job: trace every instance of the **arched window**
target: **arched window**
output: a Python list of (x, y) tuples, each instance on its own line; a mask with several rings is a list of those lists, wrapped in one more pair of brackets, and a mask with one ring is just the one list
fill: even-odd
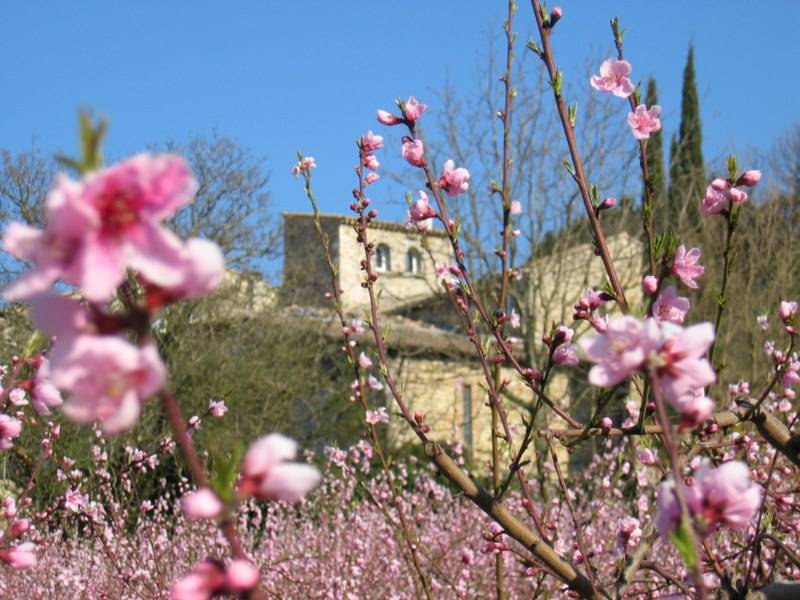
[(375, 255), (376, 263), (376, 270), (380, 272), (391, 271), (391, 256), (389, 247), (383, 243), (377, 246)]
[(421, 273), (422, 269), (422, 258), (420, 253), (417, 249), (413, 248), (408, 250), (406, 257), (406, 272), (413, 274), (417, 274)]

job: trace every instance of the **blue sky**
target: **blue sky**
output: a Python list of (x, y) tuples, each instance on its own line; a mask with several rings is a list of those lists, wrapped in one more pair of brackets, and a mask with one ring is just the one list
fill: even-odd
[[(414, 94), (436, 108), (434, 95), (446, 77), (465, 91), (471, 90), (489, 32), (499, 33), (504, 7), (502, 2), (450, 0), (373, 1), (143, 1), (131, 2), (5, 2), (0, 29), (0, 147), (19, 152), (35, 144), (46, 153), (76, 149), (75, 109), (88, 106), (112, 120), (106, 155), (121, 157), (150, 144), (218, 130), (233, 136), (257, 155), (266, 156), (272, 173), (271, 190), (278, 210), (305, 210), (307, 206), (300, 186), (289, 173), (297, 148), (317, 158), (316, 186), (324, 211), (345, 211), (353, 183), (354, 139), (368, 128), (379, 129), (374, 117), (375, 108), (393, 108), (393, 98)], [(785, 127), (800, 121), (799, 47), (800, 2), (690, 1), (563, 1), (564, 16), (554, 38), (556, 56), (568, 79), (583, 77), (582, 63), (589, 57), (612, 55), (608, 18), (617, 14), (626, 28), (626, 54), (634, 65), (634, 79), (657, 75), (667, 135), (676, 129), (679, 112), (681, 75), (688, 44), (694, 42), (707, 158), (752, 147), (767, 148)], [(530, 4), (521, 0), (517, 17), (520, 40), (519, 56), (534, 74), (542, 66), (522, 48), (533, 21)], [(383, 215), (400, 218), (396, 206)]]

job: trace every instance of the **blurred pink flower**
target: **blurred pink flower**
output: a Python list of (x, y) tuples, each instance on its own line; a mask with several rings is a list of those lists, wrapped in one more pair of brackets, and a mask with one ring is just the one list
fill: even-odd
[(412, 204), (408, 212), (408, 223), (416, 223), (436, 216), (435, 210), (430, 206), (427, 194), (421, 190), (419, 192), (419, 199)]
[(678, 296), (675, 286), (670, 285), (660, 293), (653, 305), (652, 309), (653, 317), (660, 322), (670, 322), (678, 324), (683, 322), (691, 304), (687, 298)]
[(695, 483), (687, 491), (687, 504), (692, 515), (701, 519), (707, 533), (711, 532), (720, 524), (740, 529), (745, 528), (760, 506), (762, 495), (762, 488), (751, 481), (750, 472), (747, 466), (739, 461), (730, 461), (712, 469), (709, 462), (705, 461), (694, 474)]
[(384, 110), (377, 110), (377, 119), (380, 123), (384, 125), (391, 126), (399, 124), (403, 122), (403, 119)]
[(59, 388), (70, 392), (69, 398), (63, 407), (63, 412), (71, 419), (80, 423), (99, 421), (105, 433), (116, 433), (129, 429), (138, 419), (142, 403), (155, 393), (163, 386), (167, 373), (154, 346), (137, 347), (118, 337), (82, 335), (76, 338), (69, 351), (53, 368), (52, 381)]
[(704, 267), (698, 264), (701, 254), (700, 248), (693, 248), (687, 252), (685, 245), (680, 245), (676, 251), (671, 270), (673, 274), (689, 287), (694, 289), (698, 288), (698, 284), (694, 280), (704, 274)]
[(470, 175), (468, 170), (462, 167), (456, 168), (453, 160), (447, 160), (444, 164), (442, 175), (439, 181), (439, 185), (445, 190), (448, 195), (453, 196), (466, 192), (469, 188), (469, 183)]
[(27, 569), (36, 565), (37, 561), (35, 553), (35, 545), (31, 542), (26, 542), (0, 551), (0, 561), (4, 562), (15, 569)]
[(661, 337), (657, 322), (650, 319), (642, 321), (630, 316), (622, 316), (609, 321), (604, 334), (581, 338), (578, 342), (590, 361), (596, 363), (589, 372), (588, 380), (593, 386), (610, 387), (619, 383), (644, 365), (651, 351), (659, 347)]
[(661, 123), (659, 118), (662, 108), (658, 105), (654, 105), (647, 109), (645, 105), (641, 104), (636, 107), (635, 111), (628, 114), (627, 121), (631, 129), (634, 136), (637, 140), (644, 140), (649, 138), (651, 134), (660, 131), (661, 127)]
[(370, 130), (361, 137), (361, 144), (362, 150), (366, 153), (371, 153), (382, 148), (383, 148), (383, 137), (375, 134)]
[(590, 80), (591, 86), (595, 89), (602, 92), (610, 92), (619, 97), (625, 98), (629, 96), (634, 92), (635, 88), (629, 77), (632, 69), (629, 62), (612, 58), (603, 62), (600, 67), (600, 75), (592, 76)]
[(644, 292), (648, 294), (653, 294), (657, 291), (659, 283), (658, 278), (652, 275), (648, 275), (643, 278), (642, 283), (642, 287)]
[(175, 234), (160, 226), (161, 222), (194, 199), (196, 184), (185, 162), (178, 156), (141, 154), (106, 169), (90, 173), (78, 183), (61, 174), (46, 199), (46, 228), (42, 232), (17, 223), (9, 227), (4, 237), (5, 249), (21, 259), (31, 262), (35, 265), (6, 291), (6, 297), (13, 300), (27, 298), (45, 290), (58, 279), (79, 287), (89, 300), (99, 302), (108, 300), (123, 280), (127, 268), (132, 268), (157, 285), (168, 286), (177, 284), (181, 278), (182, 244)]
[(320, 473), (315, 467), (290, 461), (296, 457), (297, 445), (295, 441), (280, 434), (274, 433), (261, 438), (250, 447), (244, 459), (240, 489), (242, 493), (270, 500), (296, 501), (301, 499), (320, 481)]
[(779, 317), (784, 321), (791, 319), (798, 311), (798, 303), (794, 301), (781, 301), (779, 305), (778, 312)]
[(402, 156), (410, 165), (417, 167), (421, 167), (425, 165), (424, 152), (424, 146), (422, 141), (418, 139), (413, 140), (407, 136), (402, 137)]
[(217, 517), (221, 514), (224, 507), (222, 503), (215, 493), (209, 487), (202, 487), (195, 491), (186, 493), (181, 499), (182, 510), (189, 520), (194, 520), (213, 519)]
[(426, 104), (417, 101), (415, 97), (411, 96), (404, 102), (405, 116), (408, 121), (414, 121), (421, 117), (428, 108)]
[(518, 215), (522, 214), (523, 211), (521, 202), (517, 200), (513, 200), (510, 205), (510, 214), (514, 215)]
[(706, 396), (702, 387), (698, 387), (685, 393), (677, 398), (673, 399), (668, 399), (673, 407), (680, 415), (680, 427), (687, 429), (696, 427), (704, 422), (712, 413), (714, 409), (714, 402), (710, 398)]
[(762, 174), (760, 170), (747, 170), (740, 176), (735, 185), (742, 185), (750, 187), (754, 186), (761, 180)]
[(679, 404), (683, 396), (689, 392), (713, 383), (717, 377), (704, 355), (714, 338), (714, 330), (711, 323), (702, 323), (683, 329), (674, 325), (667, 324), (664, 328), (664, 343), (659, 347), (655, 365), (657, 379), (664, 394), (668, 401)]
[(366, 411), (366, 422), (371, 425), (375, 425), (379, 423), (389, 423), (389, 415), (384, 407), (381, 407), (374, 411), (370, 410)]
[(13, 439), (19, 437), (22, 429), (22, 421), (5, 414), (0, 414), (0, 450), (5, 450), (10, 449), (13, 445)]
[(555, 350), (553, 354), (553, 361), (557, 364), (564, 366), (574, 366), (580, 363), (577, 353), (576, 346), (570, 343), (564, 343)]
[(358, 357), (358, 361), (359, 365), (362, 369), (366, 369), (370, 368), (373, 364), (372, 360), (369, 357), (365, 352), (361, 352)]
[(255, 588), (258, 584), (260, 577), (257, 567), (251, 561), (240, 559), (234, 559), (227, 565), (225, 570), (227, 591), (238, 593), (246, 592)]

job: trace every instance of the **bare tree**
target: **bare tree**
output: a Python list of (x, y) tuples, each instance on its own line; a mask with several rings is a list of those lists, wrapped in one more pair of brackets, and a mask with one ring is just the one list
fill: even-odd
[(264, 167), (264, 159), (255, 157), (233, 138), (214, 132), (209, 136), (196, 136), (184, 144), (171, 142), (166, 145), (168, 149), (184, 156), (194, 172), (198, 185), (196, 200), (177, 214), (170, 224), (181, 237), (199, 236), (213, 241), (221, 247), (231, 268), (242, 270), (257, 268), (259, 260), (276, 255), (279, 247), (279, 232), (273, 218), (271, 201), (267, 188), (269, 176)]

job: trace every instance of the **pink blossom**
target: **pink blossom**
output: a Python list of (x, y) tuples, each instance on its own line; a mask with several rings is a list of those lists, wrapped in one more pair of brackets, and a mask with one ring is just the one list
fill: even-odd
[(79, 287), (88, 300), (99, 302), (108, 300), (125, 277), (126, 269), (131, 268), (159, 286), (177, 285), (181, 278), (182, 246), (180, 240), (159, 224), (193, 199), (197, 187), (185, 162), (177, 156), (141, 154), (109, 168), (89, 174), (77, 183), (63, 175), (58, 178), (46, 201), (46, 228), (42, 232), (17, 223), (9, 226), (4, 237), (5, 249), (21, 259), (31, 262), (35, 265), (6, 291), (6, 297), (13, 300), (27, 298), (45, 290), (58, 279)]
[(55, 408), (63, 405), (63, 400), (59, 391), (50, 381), (50, 361), (46, 358), (42, 356), (39, 366), (31, 383), (30, 391), (32, 399), (32, 407), (38, 412), (42, 414), (48, 414), (50, 408)]
[(784, 388), (790, 388), (800, 383), (800, 360), (791, 360), (783, 370), (781, 383)]
[(15, 539), (21, 536), (29, 530), (31, 523), (29, 519), (24, 518), (20, 519), (15, 519), (8, 530), (8, 534), (11, 539)]
[(593, 88), (602, 92), (610, 92), (619, 97), (625, 98), (629, 96), (634, 92), (635, 88), (629, 77), (631, 70), (631, 65), (626, 61), (611, 58), (603, 62), (600, 67), (600, 75), (591, 76), (590, 82)]
[(791, 319), (797, 313), (798, 309), (798, 303), (794, 301), (781, 301), (779, 305), (778, 312), (779, 317), (785, 322)]
[(706, 194), (702, 202), (702, 207), (704, 212), (709, 215), (718, 214), (722, 212), (728, 208), (728, 198), (727, 191), (722, 191), (712, 183), (706, 190)]
[(411, 165), (417, 167), (421, 167), (425, 165), (424, 150), (424, 146), (422, 141), (418, 139), (413, 140), (407, 136), (402, 137), (402, 157)]
[(509, 318), (509, 323), (512, 328), (516, 329), (520, 327), (520, 314), (514, 309), (512, 309)]
[(21, 388), (14, 388), (9, 392), (8, 397), (8, 401), (14, 406), (25, 406), (29, 403), (27, 399), (25, 390)]
[(514, 215), (518, 215), (522, 214), (523, 211), (521, 202), (517, 200), (513, 200), (510, 205), (510, 214)]
[(468, 170), (462, 167), (456, 168), (453, 160), (447, 160), (444, 164), (442, 175), (439, 181), (439, 185), (446, 191), (448, 195), (453, 196), (466, 192), (469, 188), (469, 183), (470, 175)]
[(15, 569), (27, 569), (36, 565), (37, 561), (35, 553), (35, 545), (30, 542), (26, 542), (0, 551), (0, 561), (4, 562)]
[(698, 264), (701, 254), (700, 248), (693, 248), (687, 252), (685, 245), (681, 245), (677, 248), (671, 269), (672, 273), (686, 285), (693, 289), (699, 288), (694, 279), (704, 274), (704, 267)]
[(227, 413), (228, 409), (223, 399), (216, 400), (212, 398), (209, 402), (208, 412), (213, 416), (219, 418), (223, 417)]
[(652, 309), (653, 317), (660, 322), (669, 322), (678, 324), (683, 322), (690, 307), (690, 302), (687, 298), (678, 296), (675, 286), (670, 285), (660, 293), (653, 305)]
[(643, 278), (642, 283), (642, 287), (644, 292), (648, 294), (653, 294), (657, 291), (659, 283), (658, 278), (652, 275), (648, 275)]
[(384, 125), (391, 126), (399, 124), (403, 122), (403, 119), (384, 110), (377, 110), (377, 119), (380, 123)]
[(600, 422), (600, 426), (605, 429), (609, 429), (613, 427), (613, 422), (608, 416), (602, 418)]
[(639, 461), (643, 464), (648, 466), (656, 464), (657, 460), (655, 454), (649, 449), (642, 449), (637, 453), (637, 457)]
[(557, 348), (553, 353), (553, 361), (557, 364), (564, 366), (574, 366), (580, 363), (577, 353), (576, 346), (570, 343), (564, 343)]
[(260, 577), (257, 567), (251, 561), (240, 559), (235, 559), (228, 564), (225, 571), (226, 579), (226, 587), (228, 591), (235, 593), (242, 593), (254, 589), (258, 584)]
[(358, 360), (359, 366), (363, 369), (368, 369), (374, 365), (372, 361), (366, 353), (362, 352), (358, 355)]
[(384, 389), (384, 385), (373, 375), (369, 375), (367, 379), (367, 384), (369, 388), (376, 391), (380, 391)]
[(380, 179), (380, 177), (377, 173), (371, 172), (372, 173), (368, 173), (365, 177), (365, 182), (368, 186), (376, 182)]
[(75, 513), (80, 513), (87, 505), (88, 501), (88, 497), (80, 492), (78, 489), (69, 489), (64, 495), (64, 507), (68, 510)]
[(617, 537), (617, 548), (623, 552), (631, 552), (636, 549), (641, 539), (642, 531), (640, 527), (640, 521), (634, 517), (630, 516), (626, 516), (619, 521), (619, 525)]
[(382, 148), (383, 148), (383, 137), (375, 134), (371, 130), (362, 136), (360, 141), (362, 150), (366, 153), (371, 153)]
[(181, 499), (181, 503), (184, 514), (191, 520), (196, 520), (213, 519), (217, 517), (221, 514), (224, 507), (222, 503), (215, 493), (209, 487), (202, 487), (195, 491), (185, 494)]
[(605, 210), (613, 208), (617, 203), (617, 199), (614, 197), (607, 197), (600, 204), (599, 208)]
[(744, 529), (761, 505), (762, 489), (751, 481), (749, 469), (743, 462), (731, 461), (712, 469), (706, 460), (695, 473), (695, 484), (687, 489), (687, 503), (690, 513), (704, 524), (706, 533), (711, 532), (720, 524), (739, 529)]
[(191, 573), (173, 584), (170, 594), (170, 600), (209, 600), (224, 589), (226, 582), (226, 574), (222, 564), (218, 561), (213, 559), (207, 559), (196, 564)]
[(659, 118), (662, 108), (658, 105), (654, 105), (648, 110), (645, 105), (641, 104), (636, 107), (635, 111), (628, 114), (627, 121), (631, 129), (634, 136), (637, 140), (644, 140), (649, 138), (651, 134), (660, 131), (661, 127), (661, 123)]
[(405, 116), (406, 120), (411, 122), (415, 121), (422, 116), (427, 109), (427, 105), (418, 101), (412, 96), (410, 96), (403, 106)]
[(677, 398), (670, 400), (670, 403), (680, 415), (680, 427), (687, 429), (693, 428), (703, 423), (712, 413), (714, 409), (714, 402), (706, 396), (702, 387), (689, 391)]
[(22, 429), (22, 422), (17, 419), (5, 414), (0, 414), (0, 450), (5, 450), (10, 449), (13, 445), (13, 439), (19, 437)]
[(368, 154), (363, 157), (363, 163), (365, 167), (374, 171), (375, 171), (379, 168), (380, 164), (374, 154)]
[(142, 403), (155, 393), (163, 386), (166, 376), (165, 368), (154, 346), (135, 347), (123, 339), (111, 336), (94, 336), (82, 335), (76, 338), (69, 351), (53, 370), (52, 381), (59, 388), (70, 392), (70, 396), (63, 408), (64, 413), (75, 422), (86, 423), (97, 420), (106, 433), (116, 433), (130, 428), (138, 419)]
[(292, 174), (297, 178), (301, 173), (310, 172), (310, 169), (317, 167), (314, 157), (304, 157), (296, 163), (296, 164), (292, 169)]
[(581, 338), (578, 342), (590, 361), (596, 363), (589, 372), (588, 380), (594, 386), (609, 387), (616, 385), (641, 368), (645, 363), (651, 351), (660, 346), (660, 333), (656, 321), (649, 319), (643, 322), (629, 315), (610, 320), (603, 334)]
[(567, 343), (571, 342), (574, 336), (574, 330), (570, 328), (565, 325), (560, 325), (555, 328), (554, 338), (556, 343)]
[(669, 401), (677, 404), (681, 404), (681, 398), (689, 392), (712, 383), (717, 379), (710, 364), (704, 356), (714, 337), (713, 326), (709, 323), (702, 323), (683, 329), (677, 326), (668, 324), (664, 326), (664, 341), (658, 350), (656, 361), (656, 376), (662, 390)]
[(366, 422), (371, 425), (375, 425), (379, 423), (389, 423), (389, 415), (384, 407), (381, 407), (374, 411), (370, 410), (366, 411)]
[(745, 191), (735, 188), (731, 188), (727, 193), (729, 199), (735, 204), (741, 204), (747, 201), (748, 195)]
[(767, 314), (757, 315), (757, 322), (760, 328), (765, 331), (767, 330), (769, 326), (768, 316)]
[(280, 434), (274, 433), (261, 438), (254, 443), (245, 455), (240, 486), (240, 492), (268, 500), (296, 501), (301, 499), (320, 481), (320, 473), (314, 466), (292, 462), (296, 455), (297, 445), (295, 441)]
[(191, 238), (185, 242), (180, 263), (181, 276), (179, 281), (173, 285), (161, 287), (172, 299), (189, 298), (198, 298), (206, 295), (218, 287), (225, 273), (224, 258), (218, 245), (208, 240), (197, 238)]
[(740, 176), (735, 185), (742, 185), (750, 187), (755, 186), (760, 180), (762, 175), (760, 170), (747, 170)]
[(408, 221), (415, 223), (435, 217), (437, 212), (430, 206), (427, 194), (421, 190), (419, 192), (419, 199), (412, 204), (408, 212)]

